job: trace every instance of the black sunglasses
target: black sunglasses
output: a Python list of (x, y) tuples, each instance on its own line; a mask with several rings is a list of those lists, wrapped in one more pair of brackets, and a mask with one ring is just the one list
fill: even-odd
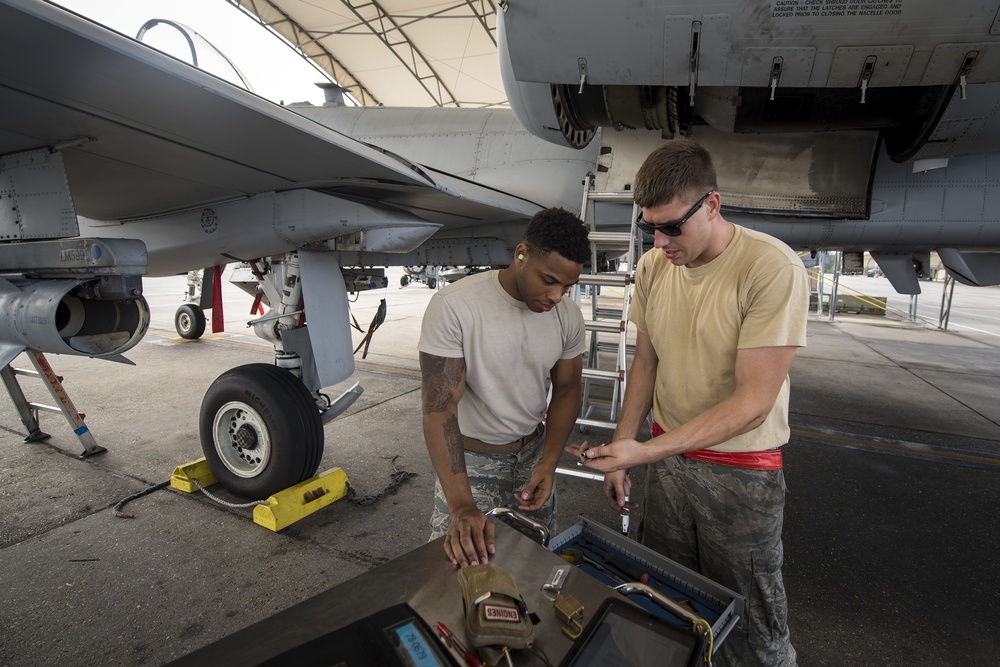
[(649, 223), (643, 220), (641, 210), (636, 221), (636, 226), (644, 232), (649, 234), (653, 234), (658, 231), (668, 236), (676, 237), (682, 233), (681, 226), (700, 210), (709, 195), (715, 191), (709, 191), (695, 203), (681, 219), (675, 222), (655, 224)]

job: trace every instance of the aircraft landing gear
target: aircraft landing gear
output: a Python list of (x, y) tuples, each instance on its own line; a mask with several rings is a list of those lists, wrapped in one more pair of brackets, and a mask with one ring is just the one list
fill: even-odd
[(436, 289), (438, 282), (438, 271), (440, 267), (432, 266), (403, 266), (404, 274), (400, 279), (400, 284), (402, 288), (412, 283), (422, 283), (427, 285), (431, 290)]
[[(253, 322), (254, 333), (275, 345), (274, 364), (253, 364), (236, 367), (219, 376), (208, 389), (203, 400), (199, 420), (200, 440), (207, 463), (220, 484), (235, 494), (254, 499), (262, 499), (314, 476), (320, 464), (324, 448), (323, 419), (332, 419), (354, 402), (360, 391), (350, 390), (333, 404), (327, 396), (311, 389), (303, 380), (303, 359), (297, 352), (310, 350), (305, 328), (300, 263), (296, 252), (247, 262), (261, 303), (265, 303), (270, 311)], [(322, 317), (317, 316), (312, 322), (321, 327)]]
[(182, 338), (189, 339), (198, 339), (204, 334), (206, 326), (206, 318), (203, 310), (195, 304), (185, 303), (176, 310), (174, 322), (176, 331)]
[(175, 313), (174, 323), (176, 331), (182, 338), (192, 340), (200, 338), (206, 330), (206, 322), (205, 309), (215, 306), (212, 297), (214, 289), (213, 285), (217, 273), (221, 278), (221, 267), (200, 270), (192, 270), (187, 273), (184, 301)]
[(249, 364), (232, 369), (217, 378), (207, 391), (201, 407), (200, 428), (202, 448), (208, 463), (219, 482), (230, 491), (249, 498), (263, 499), (314, 475), (322, 459), (324, 438), (321, 416), (314, 398), (298, 378), (287, 370), (268, 364)]

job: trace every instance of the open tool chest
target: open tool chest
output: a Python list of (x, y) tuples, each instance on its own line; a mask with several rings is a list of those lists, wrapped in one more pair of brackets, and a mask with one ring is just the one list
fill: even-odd
[[(742, 596), (602, 525), (581, 516), (580, 521), (548, 542), (548, 549), (576, 566), (582, 571), (612, 588), (626, 582), (643, 584), (666, 596), (711, 625), (715, 648), (719, 647), (744, 615), (744, 600)], [(644, 594), (634, 592), (627, 596), (629, 600), (654, 614), (679, 627), (688, 626), (690, 622), (668, 611)]]

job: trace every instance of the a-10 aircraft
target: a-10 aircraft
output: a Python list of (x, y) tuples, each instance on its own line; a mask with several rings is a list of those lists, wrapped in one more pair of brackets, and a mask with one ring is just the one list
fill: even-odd
[(717, 167), (726, 219), (772, 234), (799, 250), (870, 251), (899, 293), (920, 293), (915, 265), (927, 272), (926, 254), (936, 250), (952, 278), (974, 286), (1000, 283), (1000, 62), (1000, 14), (996, 3), (966, 0), (943, 4), (932, 0), (790, 0), (698, 2), (625, 0), (611, 3), (552, 0), (543, 3), (501, 2), (497, 26), (500, 61), (509, 103), (520, 121), (535, 134), (558, 145), (583, 146), (616, 135), (687, 135), (709, 147)]
[[(358, 394), (353, 390), (332, 401), (319, 391), (348, 379), (354, 371), (347, 293), (383, 283), (382, 266), (497, 266), (506, 264), (532, 213), (551, 205), (579, 211), (586, 187), (625, 190), (637, 164), (657, 143), (683, 132), (705, 143), (717, 158), (729, 217), (807, 249), (871, 250), (899, 289), (916, 282), (912, 257), (935, 249), (956, 278), (978, 284), (1000, 283), (995, 252), (1000, 246), (996, 209), (997, 80), (995, 18), (978, 2), (962, 14), (911, 1), (879, 32), (861, 20), (829, 30), (826, 16), (805, 23), (770, 3), (712, 4), (712, 16), (680, 3), (595, 3), (589, 15), (568, 2), (502, 3), (498, 21), (500, 63), (513, 110), (357, 108), (340, 105), (281, 107), (64, 9), (40, 0), (0, 0), (0, 369), (25, 350), (119, 359), (143, 337), (150, 321), (140, 277), (178, 274), (237, 261), (247, 262), (269, 310), (255, 322), (254, 332), (275, 345), (275, 365), (255, 364), (230, 370), (209, 387), (199, 419), (203, 449), (219, 482), (238, 494), (262, 498), (315, 474), (323, 452), (323, 424), (345, 410)], [(604, 214), (597, 224), (627, 228), (630, 220)]]

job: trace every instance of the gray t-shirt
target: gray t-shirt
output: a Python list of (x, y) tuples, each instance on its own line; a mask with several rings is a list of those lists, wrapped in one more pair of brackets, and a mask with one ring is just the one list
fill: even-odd
[(542, 419), (546, 407), (547, 385), (551, 370), (560, 359), (570, 359), (582, 354), (585, 342), (584, 322), (579, 306), (567, 297), (547, 313), (533, 313), (526, 304), (511, 297), (500, 284), (498, 270), (471, 275), (447, 286), (433, 296), (424, 314), (418, 348), (420, 352), (447, 358), (464, 358), (466, 363), (466, 387), (459, 405), (459, 428), (464, 435), (493, 444), (505, 444), (530, 433)]

